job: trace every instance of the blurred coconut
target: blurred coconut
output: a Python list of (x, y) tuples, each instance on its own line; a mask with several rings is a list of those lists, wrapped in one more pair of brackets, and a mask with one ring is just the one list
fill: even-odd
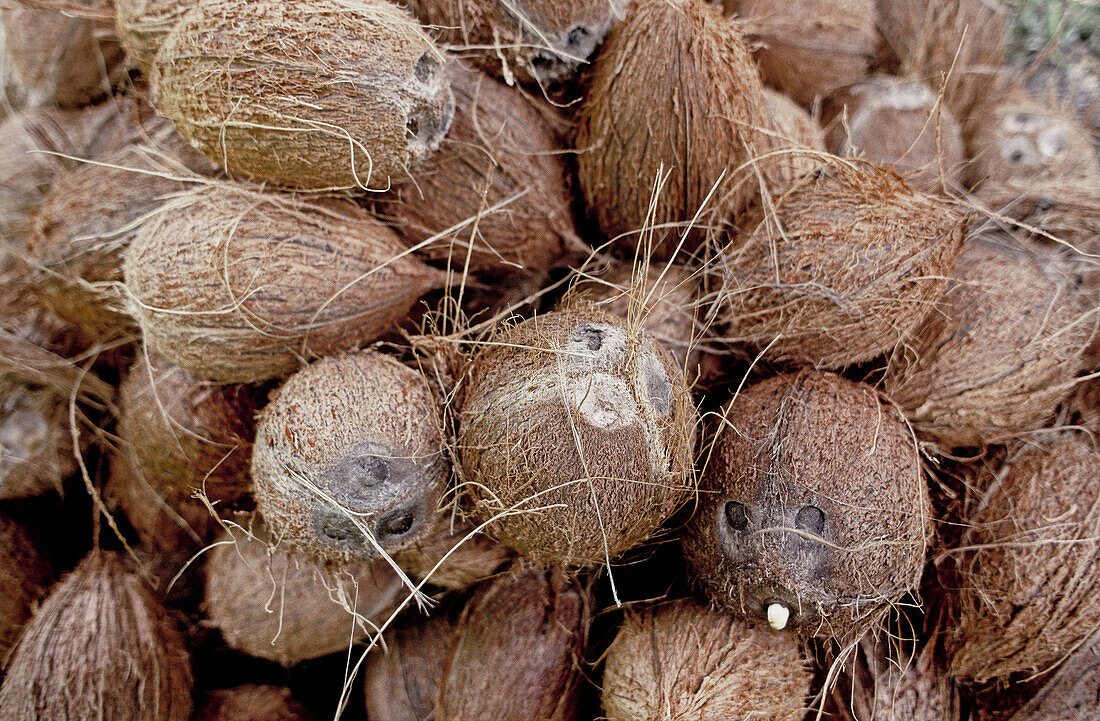
[(115, 0), (115, 20), (122, 45), (133, 62), (147, 74), (151, 71), (157, 52), (169, 33), (182, 18), (188, 9), (198, 4), (198, 0)]
[(1076, 254), (1090, 254), (1095, 257), (1082, 258), (1095, 269), (1100, 253), (1100, 176), (1094, 177), (1068, 177), (1042, 180), (1014, 179), (980, 185), (976, 194), (980, 201), (997, 216), (992, 219), (998, 226), (1007, 226), (1016, 234), (1040, 244), (1066, 247)]
[(777, 139), (775, 143), (778, 155), (770, 159), (765, 166), (767, 172), (774, 182), (773, 192), (781, 192), (801, 176), (813, 171), (820, 163), (820, 158), (814, 151), (823, 153), (826, 149), (824, 133), (815, 120), (803, 109), (787, 96), (769, 88), (763, 88), (767, 108), (767, 115), (771, 129)]
[(204, 704), (197, 711), (193, 721), (309, 721), (313, 718), (306, 707), (299, 702), (289, 688), (267, 685), (248, 684), (229, 688), (215, 690), (208, 693)]
[(1093, 135), (1094, 150), (1100, 151), (1100, 58), (1082, 44), (1062, 49), (1052, 57), (1045, 57), (1044, 62), (1037, 68), (1029, 69), (1025, 82), (1029, 91), (1048, 106), (1058, 106), (1071, 110)]
[(114, 0), (14, 0), (17, 4), (30, 8), (54, 10), (67, 16), (86, 18), (105, 21), (113, 20), (115, 4)]
[(0, 669), (8, 658), (9, 652), (15, 645), (36, 603), (45, 595), (52, 577), (51, 564), (41, 552), (39, 540), (32, 530), (17, 518), (0, 512)]
[(423, 721), (436, 718), (437, 698), (445, 664), (450, 656), (455, 642), (454, 621), (444, 614), (438, 614), (428, 618), (415, 618), (387, 637), (385, 652), (379, 651), (368, 656), (364, 676), (364, 687), (367, 716), (370, 721)]

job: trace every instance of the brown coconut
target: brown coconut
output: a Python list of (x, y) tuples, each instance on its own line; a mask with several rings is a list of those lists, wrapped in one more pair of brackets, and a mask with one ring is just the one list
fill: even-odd
[[(1043, 180), (1014, 179), (980, 185), (976, 194), (981, 203), (998, 216), (996, 222), (1009, 226), (1017, 235), (1027, 235), (1032, 241), (1045, 245), (1060, 245), (1080, 254), (1100, 255), (1100, 177), (1066, 177)], [(1097, 265), (1098, 257), (1084, 258), (1094, 269)]]
[(868, 361), (897, 346), (912, 334), (946, 288), (946, 277), (961, 248), (968, 225), (967, 217), (951, 203), (912, 189), (893, 173), (864, 162), (832, 160), (821, 170), (800, 180), (774, 201), (774, 211), (761, 205), (745, 216), (728, 246), (721, 251), (714, 266), (718, 288), (712, 299), (715, 321), (729, 341), (750, 343), (774, 359), (833, 369)]
[(674, 719), (686, 721), (725, 721), (729, 719), (768, 719), (772, 721), (798, 721), (805, 717), (812, 674), (795, 638), (753, 625), (723, 611), (716, 611), (693, 599), (684, 599), (637, 611), (628, 612), (606, 656), (602, 688), (602, 706), (608, 721), (633, 721), (637, 719)]
[(122, 45), (133, 62), (146, 73), (150, 72), (158, 50), (169, 33), (182, 18), (188, 9), (198, 4), (198, 0), (115, 0), (115, 20)]
[(475, 354), (467, 371), (465, 393), (459, 407), (459, 449), (465, 490), (472, 499), (478, 520), (494, 520), (489, 534), (537, 562), (572, 566), (607, 562), (648, 539), (684, 501), (692, 486), (692, 462), (696, 415), (680, 366), (650, 335), (601, 310), (579, 307), (543, 315), (500, 331)]
[(1035, 674), (1049, 670), (1086, 642), (1100, 625), (1100, 580), (1094, 570), (1100, 561), (1100, 509), (1096, 502), (1100, 489), (1100, 454), (1089, 436), (1069, 431), (1041, 434), (1010, 445), (1000, 467), (982, 468), (971, 498), (956, 561), (961, 612), (949, 641), (951, 675), (972, 680), (1007, 679), (1014, 674)]
[(131, 571), (123, 557), (96, 549), (57, 585), (26, 628), (0, 690), (0, 717), (8, 721), (61, 721), (69, 719), (129, 719), (133, 721), (188, 721), (192, 709), (190, 660), (182, 637), (167, 613), (138, 574)]
[(291, 373), (312, 357), (355, 347), (376, 338), (407, 314), (421, 294), (441, 284), (443, 276), (409, 255), (406, 247), (393, 232), (349, 201), (335, 198), (323, 202), (263, 193), (238, 185), (217, 182), (180, 197), (147, 219), (127, 250), (123, 269), (134, 315), (140, 321), (147, 343), (172, 362), (203, 378), (225, 382), (256, 382)]
[(410, 539), (410, 544), (393, 554), (394, 561), (412, 578), (427, 581), (431, 586), (448, 591), (459, 591), (467, 589), (495, 574), (515, 557), (515, 553), (507, 547), (492, 540), (480, 533), (474, 533), (474, 527), (467, 522), (457, 519), (449, 507), (436, 512), (429, 528)]
[(959, 124), (926, 85), (918, 81), (886, 75), (875, 75), (841, 89), (828, 98), (825, 107), (825, 117), (829, 127), (829, 150), (839, 156), (858, 156), (899, 173), (915, 188), (932, 193), (960, 187), (962, 167), (966, 159)]
[(768, 161), (767, 170), (774, 183), (774, 190), (781, 191), (801, 176), (813, 171), (820, 164), (820, 156), (813, 151), (825, 152), (825, 135), (815, 120), (803, 109), (787, 96), (766, 86), (763, 90), (767, 108), (767, 115), (771, 131), (774, 135), (777, 155)]
[(305, 706), (296, 699), (289, 688), (268, 685), (247, 684), (230, 688), (214, 690), (208, 693), (205, 703), (197, 711), (193, 721), (310, 721), (313, 717)]
[(1058, 405), (1071, 393), (1086, 347), (1099, 321), (1095, 312), (1089, 314), (1084, 295), (1077, 293), (1075, 275), (1053, 253), (1041, 248), (1028, 249), (1010, 240), (984, 236), (969, 242), (955, 266), (952, 283), (935, 311), (930, 314), (907, 348), (892, 357), (884, 388), (903, 410), (919, 434), (946, 449), (1002, 442), (1043, 426), (1053, 416)]
[(435, 718), (439, 721), (465, 721), (469, 719), (538, 719), (544, 721), (565, 721), (576, 717), (581, 681), (580, 673), (591, 613), (589, 592), (575, 581), (568, 581), (560, 570), (516, 570), (481, 586), (467, 604), (455, 626), (453, 646), (443, 672)]
[(764, 80), (804, 105), (810, 106), (816, 98), (826, 96), (838, 88), (860, 80), (866, 73), (878, 47), (879, 37), (875, 27), (874, 0), (798, 0), (793, 2), (777, 3), (766, 0), (739, 0), (739, 14), (744, 23), (747, 38), (760, 44), (755, 54)]
[(0, 513), (0, 670), (4, 667), (10, 652), (18, 640), (25, 623), (30, 617), (34, 606), (45, 594), (52, 577), (51, 563), (40, 553), (39, 540), (28, 526), (24, 525), (20, 520), (5, 513)]
[(410, 168), (434, 151), (450, 126), (455, 103), (441, 66), (443, 58), (423, 29), (402, 9), (385, 0), (316, 0), (310, 3), (258, 2), (251, 0), (210, 0), (189, 8), (166, 37), (154, 61), (151, 75), (157, 107), (189, 140), (233, 175), (272, 185), (305, 189), (354, 188), (384, 190), (407, 176)]
[[(701, 0), (641, 0), (631, 14), (612, 31), (594, 65), (586, 99), (580, 109), (577, 129), (578, 177), (589, 211), (607, 238), (640, 231), (646, 223), (658, 228), (653, 254), (662, 259), (672, 257), (690, 221), (702, 211), (684, 245), (689, 254), (697, 248), (709, 227), (720, 226), (747, 204), (759, 186), (753, 167), (742, 167), (747, 161), (770, 148), (772, 139), (764, 133), (766, 106), (759, 77), (737, 25)], [(650, 216), (651, 199), (659, 176), (667, 178)], [(639, 241), (631, 235), (626, 244), (630, 256)]]
[(1072, 654), (1027, 702), (1011, 717), (1009, 721), (1096, 721), (1100, 716), (1100, 645), (1100, 628), (1089, 639)]
[(686, 558), (713, 601), (756, 622), (848, 643), (879, 622), (892, 604), (918, 585), (930, 530), (931, 507), (914, 438), (899, 411), (872, 388), (829, 373), (805, 370), (768, 379), (744, 389), (723, 408), (722, 421), (712, 430), (713, 444), (701, 476), (699, 503), (682, 539)]
[(468, 265), (471, 272), (522, 272), (533, 275), (569, 262), (587, 249), (574, 230), (568, 181), (570, 172), (550, 124), (531, 100), (487, 76), (452, 62), (447, 69), (457, 104), (452, 128), (436, 153), (379, 204), (380, 211), (409, 242), (415, 244), (437, 236), (436, 240), (419, 250), (420, 256), (446, 262), (460, 273)]
[(0, 378), (0, 483), (0, 499), (28, 498), (52, 491), (60, 491), (63, 480), (76, 470), (77, 465), (72, 452), (68, 402), (52, 389), (27, 384), (8, 378)]
[(435, 615), (429, 618), (417, 618), (386, 637), (386, 650), (373, 653), (367, 659), (364, 676), (365, 701), (367, 716), (370, 721), (425, 721), (436, 718), (437, 698), (445, 664), (451, 654), (455, 642), (454, 621), (445, 615)]

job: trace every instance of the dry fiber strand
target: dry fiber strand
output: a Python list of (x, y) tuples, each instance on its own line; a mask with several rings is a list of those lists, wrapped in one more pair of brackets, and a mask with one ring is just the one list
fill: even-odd
[(211, 691), (202, 707), (196, 712), (195, 721), (309, 721), (313, 718), (306, 707), (299, 702), (289, 688), (266, 685), (247, 684), (239, 686)]
[(783, 190), (801, 176), (813, 171), (818, 165), (820, 157), (814, 151), (823, 153), (825, 149), (825, 135), (815, 120), (803, 109), (785, 95), (766, 86), (763, 91), (767, 107), (768, 122), (776, 141), (778, 155), (769, 159), (767, 166), (769, 175), (773, 180), (775, 190)]
[(364, 674), (364, 686), (367, 717), (372, 721), (422, 721), (435, 718), (437, 698), (445, 663), (451, 655), (455, 639), (452, 620), (443, 614), (425, 618), (416, 618), (387, 637), (387, 647), (384, 653), (380, 651), (369, 655)]
[(10, 650), (14, 647), (27, 620), (31, 616), (33, 605), (45, 594), (52, 576), (51, 564), (40, 552), (38, 541), (30, 528), (17, 519), (5, 513), (0, 513), (0, 668), (4, 667)]

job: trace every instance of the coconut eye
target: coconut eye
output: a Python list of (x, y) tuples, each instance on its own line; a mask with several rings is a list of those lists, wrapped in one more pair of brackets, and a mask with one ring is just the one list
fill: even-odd
[(746, 507), (743, 503), (736, 501), (729, 501), (725, 507), (725, 519), (727, 524), (735, 531), (744, 531), (748, 526), (748, 516)]
[(380, 519), (376, 528), (376, 537), (381, 544), (391, 541), (407, 534), (416, 525), (416, 514), (414, 508), (405, 508), (396, 511)]
[(373, 485), (390, 479), (391, 471), (389, 461), (374, 455), (366, 455), (355, 459), (349, 469), (349, 479), (362, 485)]
[(576, 47), (589, 39), (590, 35), (589, 31), (585, 28), (581, 26), (577, 26), (570, 30), (567, 35), (566, 41), (569, 46)]
[(800, 509), (796, 517), (795, 524), (798, 529), (814, 535), (821, 536), (824, 530), (825, 516), (824, 512), (815, 506), (811, 505), (807, 505)]
[(417, 62), (414, 68), (414, 75), (418, 81), (426, 84), (434, 77), (439, 66), (439, 62), (431, 52), (426, 52)]
[(1067, 144), (1062, 128), (1058, 127), (1054, 127), (1046, 130), (1041, 133), (1037, 139), (1037, 146), (1041, 154), (1047, 158), (1054, 158), (1059, 156), (1066, 150)]
[(571, 340), (572, 344), (586, 347), (590, 351), (598, 351), (602, 348), (604, 334), (603, 330), (591, 325), (582, 325), (575, 330)]

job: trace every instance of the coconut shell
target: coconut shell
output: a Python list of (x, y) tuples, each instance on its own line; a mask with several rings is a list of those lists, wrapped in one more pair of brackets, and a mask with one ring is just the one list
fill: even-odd
[(433, 152), (449, 128), (455, 103), (441, 66), (443, 58), (423, 29), (400, 8), (385, 0), (316, 0), (310, 3), (258, 2), (251, 0), (211, 0), (192, 6), (174, 26), (154, 60), (151, 75), (157, 107), (195, 145), (234, 176), (282, 187), (308, 189), (356, 188), (382, 190), (405, 178), (410, 168)]
[(38, 540), (30, 528), (14, 517), (0, 512), (0, 670), (4, 667), (10, 650), (14, 647), (35, 604), (45, 594), (52, 577), (51, 563), (41, 554)]
[(211, 691), (202, 707), (197, 711), (194, 721), (309, 721), (313, 718), (306, 707), (296, 699), (289, 688), (265, 685), (247, 684), (239, 686)]
[(1001, 442), (1043, 426), (1073, 389), (1073, 380), (1081, 366), (1083, 353), (1096, 327), (1095, 313), (1088, 316), (1084, 296), (1076, 291), (1074, 274), (1047, 250), (1024, 248), (1008, 239), (994, 242), (990, 236), (983, 236), (991, 242), (970, 241), (956, 264), (952, 282), (936, 311), (930, 314), (909, 347), (891, 359), (885, 389), (904, 411), (919, 434), (947, 449)]
[(60, 581), (26, 628), (0, 691), (0, 718), (12, 721), (59, 721), (71, 719), (129, 719), (135, 721), (188, 721), (192, 710), (190, 661), (182, 637), (164, 609), (139, 576), (130, 570), (123, 558), (108, 551), (95, 550), (70, 574)]
[(868, 361), (897, 346), (912, 334), (946, 288), (946, 277), (961, 248), (968, 225), (967, 217), (951, 203), (910, 188), (895, 174), (864, 162), (835, 160), (820, 171), (800, 180), (775, 201), (774, 212), (761, 206), (746, 215), (729, 245), (721, 251), (715, 264), (718, 288), (714, 301), (715, 320), (729, 341), (751, 343), (774, 359), (833, 369)]
[(872, 388), (829, 373), (805, 370), (768, 379), (743, 390), (722, 409), (723, 422), (712, 429), (713, 446), (700, 480), (699, 504), (683, 536), (684, 554), (713, 602), (758, 623), (770, 623), (771, 605), (780, 604), (790, 613), (783, 626), (804, 634), (850, 642), (881, 620), (889, 606), (918, 585), (930, 530), (931, 507), (914, 438), (900, 413)]
[(514, 571), (481, 586), (468, 603), (455, 626), (453, 648), (445, 666), (438, 699), (436, 721), (464, 721), (470, 719), (538, 719), (542, 721), (562, 721), (575, 718), (581, 683), (581, 668), (590, 618), (590, 598), (587, 590), (565, 578), (560, 569)]
[(951, 675), (979, 681), (1047, 671), (1085, 643), (1100, 625), (1100, 580), (1094, 570), (1100, 561), (1100, 509), (1095, 502), (1100, 491), (1100, 454), (1089, 436), (1068, 431), (1043, 434), (1010, 445), (1002, 465), (980, 470), (957, 561), (961, 613), (949, 642)]
[(217, 183), (179, 197), (147, 220), (127, 250), (123, 271), (132, 301), (130, 310), (141, 323), (147, 343), (172, 362), (203, 378), (224, 382), (256, 382), (291, 373), (312, 356), (328, 354), (374, 340), (407, 314), (421, 294), (441, 284), (441, 275), (407, 254), (407, 248), (393, 232), (347, 200), (314, 201), (262, 193), (237, 185)]
[(1100, 717), (1100, 706), (1097, 702), (1100, 689), (1100, 630), (1096, 630), (1089, 639), (1068, 658), (1030, 700), (1011, 717), (1010, 721), (1097, 721)]
[[(648, 224), (660, 229), (654, 240), (654, 256), (661, 259), (672, 257), (689, 222), (703, 209), (684, 245), (687, 252), (695, 251), (710, 226), (719, 227), (748, 203), (759, 186), (753, 168), (740, 166), (771, 147), (772, 139), (764, 133), (766, 107), (759, 76), (737, 26), (701, 0), (641, 0), (631, 14), (612, 31), (594, 65), (586, 98), (579, 111), (576, 145), (578, 149), (578, 177), (589, 211), (607, 238), (636, 233)], [(656, 180), (669, 174), (651, 217), (650, 206)], [(630, 256), (638, 241), (632, 234), (625, 245)], [(677, 224), (675, 229), (664, 228), (663, 224)]]
[(376, 652), (368, 656), (364, 676), (364, 686), (367, 717), (372, 721), (428, 721), (435, 718), (438, 692), (446, 661), (451, 655), (455, 641), (454, 622), (445, 615), (439, 615), (429, 618), (419, 618), (397, 630), (387, 638), (387, 647), (384, 653)]
[(648, 539), (683, 502), (691, 488), (696, 415), (682, 372), (671, 355), (649, 335), (597, 309), (576, 308), (543, 315), (498, 332), (471, 360), (465, 393), (459, 407), (459, 447), (465, 487), (473, 502), (478, 520), (487, 521), (507, 512), (490, 526), (490, 534), (537, 562), (573, 566), (607, 562)]
[(769, 174), (775, 179), (775, 190), (783, 190), (798, 178), (816, 169), (819, 164), (819, 157), (813, 151), (825, 152), (825, 135), (815, 120), (789, 97), (766, 86), (763, 90), (766, 103), (769, 124), (780, 148), (786, 146), (786, 152), (769, 160)]
[(198, 4), (198, 0), (115, 0), (115, 19), (120, 39), (128, 55), (145, 73), (149, 73), (158, 50), (168, 34), (182, 18), (188, 9)]
[(960, 187), (962, 167), (966, 159), (959, 124), (950, 112), (938, 104), (936, 96), (922, 82), (886, 75), (874, 75), (830, 95), (825, 106), (825, 116), (829, 125), (828, 143), (830, 152), (840, 156), (858, 156), (899, 173), (915, 188), (932, 193)]
[(637, 719), (678, 719), (704, 721), (757, 718), (775, 721), (798, 721), (805, 716), (812, 674), (795, 638), (757, 626), (688, 598), (637, 611), (629, 611), (607, 653), (602, 686), (602, 705), (608, 721), (633, 721)]

